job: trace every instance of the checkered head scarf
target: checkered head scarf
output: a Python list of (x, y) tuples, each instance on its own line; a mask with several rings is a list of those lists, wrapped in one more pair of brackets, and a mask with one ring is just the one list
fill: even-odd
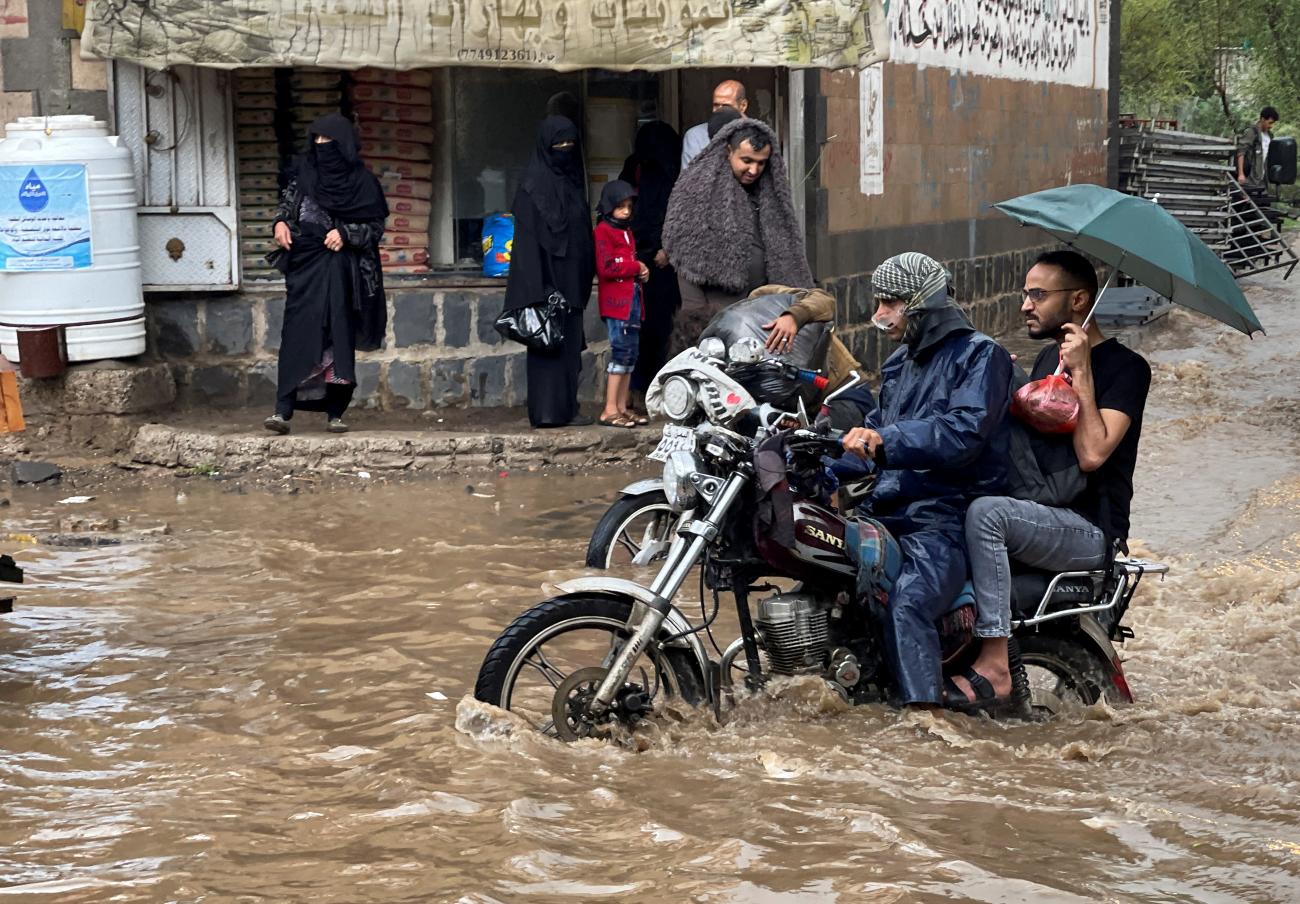
[(952, 277), (945, 268), (931, 257), (918, 252), (906, 252), (887, 259), (875, 268), (871, 279), (874, 292), (878, 295), (906, 299), (905, 311), (909, 313), (923, 307), (932, 309), (945, 306), (948, 301), (947, 287)]

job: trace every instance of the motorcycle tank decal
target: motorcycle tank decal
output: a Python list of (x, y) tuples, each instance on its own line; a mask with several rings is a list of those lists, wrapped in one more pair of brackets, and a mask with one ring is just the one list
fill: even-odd
[(802, 562), (848, 575), (854, 574), (857, 568), (849, 557), (844, 536), (844, 521), (832, 512), (819, 506), (803, 500), (796, 500), (793, 507), (795, 541), (794, 556)]

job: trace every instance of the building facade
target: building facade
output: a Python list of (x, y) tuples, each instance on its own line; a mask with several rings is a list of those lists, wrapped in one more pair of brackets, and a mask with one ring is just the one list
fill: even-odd
[[(734, 76), (747, 84), (751, 110), (776, 128), (793, 178), (814, 274), (839, 300), (838, 330), (864, 363), (874, 370), (886, 352), (870, 328), (870, 271), (881, 259), (903, 250), (921, 250), (949, 264), (957, 293), (981, 328), (996, 333), (1017, 323), (1018, 287), (1029, 260), (1046, 242), (990, 209), (999, 199), (1070, 182), (1107, 182), (1117, 2), (1070, 0), (1038, 4), (960, 0), (951, 3), (891, 2), (886, 17), (889, 60), (860, 69), (707, 66), (697, 62), (659, 71), (442, 65), (407, 69), (185, 65), (155, 71), (125, 59), (81, 60), (81, 37), (56, 4), (11, 2), (12, 14), (0, 28), (0, 110), (6, 116), (86, 112), (107, 120), (134, 152), (151, 356), (171, 364), (184, 404), (225, 407), (271, 404), (284, 299), (282, 281), (263, 263), (280, 176), (312, 117), (335, 108), (354, 116), (395, 210), (385, 251), (390, 317), (385, 347), (360, 359), (358, 400), (384, 409), (516, 405), (526, 397), (522, 351), (501, 341), (492, 326), (503, 302), (504, 280), (481, 276), (483, 217), (507, 208), (548, 103), (577, 101), (586, 138), (586, 165), (593, 196), (621, 167), (639, 123), (660, 117), (682, 131), (707, 117), (713, 83)], [(599, 393), (604, 346), (594, 303), (589, 311), (585, 395)]]

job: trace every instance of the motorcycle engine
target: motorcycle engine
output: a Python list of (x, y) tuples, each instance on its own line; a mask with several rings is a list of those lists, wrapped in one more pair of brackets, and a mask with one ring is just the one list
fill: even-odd
[(829, 645), (829, 606), (811, 596), (799, 594), (780, 594), (760, 600), (755, 624), (763, 640), (774, 673), (787, 675), (820, 673), (824, 668)]

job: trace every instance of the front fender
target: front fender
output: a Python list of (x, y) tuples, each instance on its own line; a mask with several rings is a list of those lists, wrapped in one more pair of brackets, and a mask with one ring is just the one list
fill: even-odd
[[(652, 605), (655, 600), (655, 594), (647, 588), (630, 580), (604, 577), (588, 577), (570, 580), (553, 586), (563, 594), (596, 593), (627, 597), (647, 605)], [(689, 633), (673, 641), (673, 645), (684, 645), (689, 648), (696, 659), (703, 679), (708, 688), (711, 662), (703, 642), (697, 633)], [(671, 606), (664, 623), (662, 630), (671, 635), (694, 630), (693, 626), (677, 607)]]
[(635, 496), (653, 492), (663, 492), (664, 486), (662, 479), (658, 478), (650, 478), (637, 481), (622, 488), (619, 493), (623, 496)]

